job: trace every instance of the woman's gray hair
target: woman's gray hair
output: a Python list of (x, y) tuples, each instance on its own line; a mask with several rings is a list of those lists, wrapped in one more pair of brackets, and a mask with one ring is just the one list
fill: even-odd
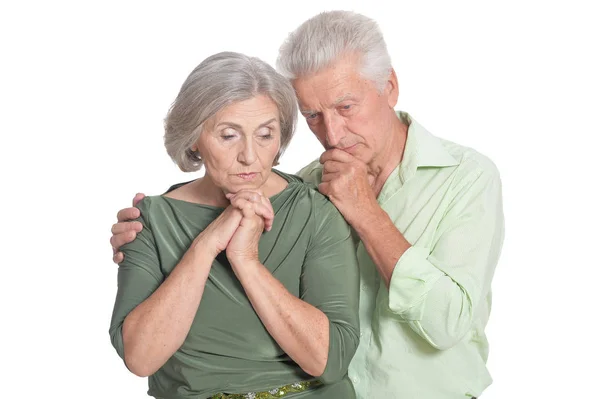
[(277, 70), (289, 79), (306, 76), (319, 72), (344, 56), (355, 53), (361, 57), (362, 67), (360, 72), (363, 77), (373, 81), (380, 92), (384, 88), (392, 68), (391, 61), (384, 39), (379, 27), (375, 21), (363, 15), (348, 11), (331, 11), (321, 13), (306, 21), (293, 32), (289, 36), (280, 48), (277, 63)]
[(165, 119), (165, 128), (164, 143), (169, 155), (182, 171), (189, 172), (200, 170), (203, 161), (192, 148), (199, 138), (205, 122), (225, 107), (233, 103), (250, 99), (258, 95), (267, 95), (278, 107), (281, 130), (280, 149), (274, 161), (275, 165), (289, 143), (294, 132), (297, 119), (297, 102), (294, 90), (289, 82), (272, 67), (260, 59), (233, 52), (221, 52), (207, 58), (192, 71), (183, 84)]

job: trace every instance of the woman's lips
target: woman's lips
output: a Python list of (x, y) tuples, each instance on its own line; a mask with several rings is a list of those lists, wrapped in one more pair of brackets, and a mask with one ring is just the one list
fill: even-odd
[(241, 173), (235, 175), (244, 180), (252, 180), (256, 177), (257, 173)]

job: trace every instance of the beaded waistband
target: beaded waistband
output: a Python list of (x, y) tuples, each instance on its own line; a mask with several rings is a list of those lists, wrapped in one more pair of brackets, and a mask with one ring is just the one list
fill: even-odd
[(258, 392), (251, 392), (243, 394), (229, 394), (219, 393), (214, 395), (209, 399), (275, 399), (283, 397), (291, 393), (295, 393), (304, 391), (308, 389), (323, 384), (319, 381), (306, 381), (295, 383), (272, 389), (268, 391)]

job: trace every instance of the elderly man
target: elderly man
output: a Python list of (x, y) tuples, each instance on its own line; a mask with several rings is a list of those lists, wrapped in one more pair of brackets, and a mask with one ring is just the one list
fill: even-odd
[[(308, 125), (326, 150), (319, 159), (298, 172), (304, 179), (315, 183), (340, 211), (355, 233), (361, 278), (360, 316), (361, 320), (361, 343), (348, 371), (359, 398), (409, 398), (430, 399), (477, 397), (492, 381), (486, 367), (488, 346), (484, 330), (488, 320), (491, 303), (490, 283), (500, 254), (504, 233), (500, 178), (497, 169), (489, 159), (473, 150), (433, 136), (406, 113), (394, 111), (398, 96), (398, 83), (380, 30), (373, 20), (353, 12), (335, 11), (320, 14), (303, 23), (282, 46), (277, 64), (279, 71), (291, 80), (297, 93), (300, 110)], [(114, 259), (117, 263), (123, 258), (116, 248), (134, 238), (140, 226), (126, 221), (137, 216), (136, 208), (120, 210), (111, 241), (116, 253)]]

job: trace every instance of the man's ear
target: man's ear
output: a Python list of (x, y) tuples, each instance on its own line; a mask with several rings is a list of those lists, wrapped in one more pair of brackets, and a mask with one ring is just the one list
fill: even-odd
[(392, 68), (385, 87), (384, 92), (387, 98), (388, 104), (391, 109), (394, 109), (397, 103), (399, 94), (399, 90), (397, 77), (394, 69)]

